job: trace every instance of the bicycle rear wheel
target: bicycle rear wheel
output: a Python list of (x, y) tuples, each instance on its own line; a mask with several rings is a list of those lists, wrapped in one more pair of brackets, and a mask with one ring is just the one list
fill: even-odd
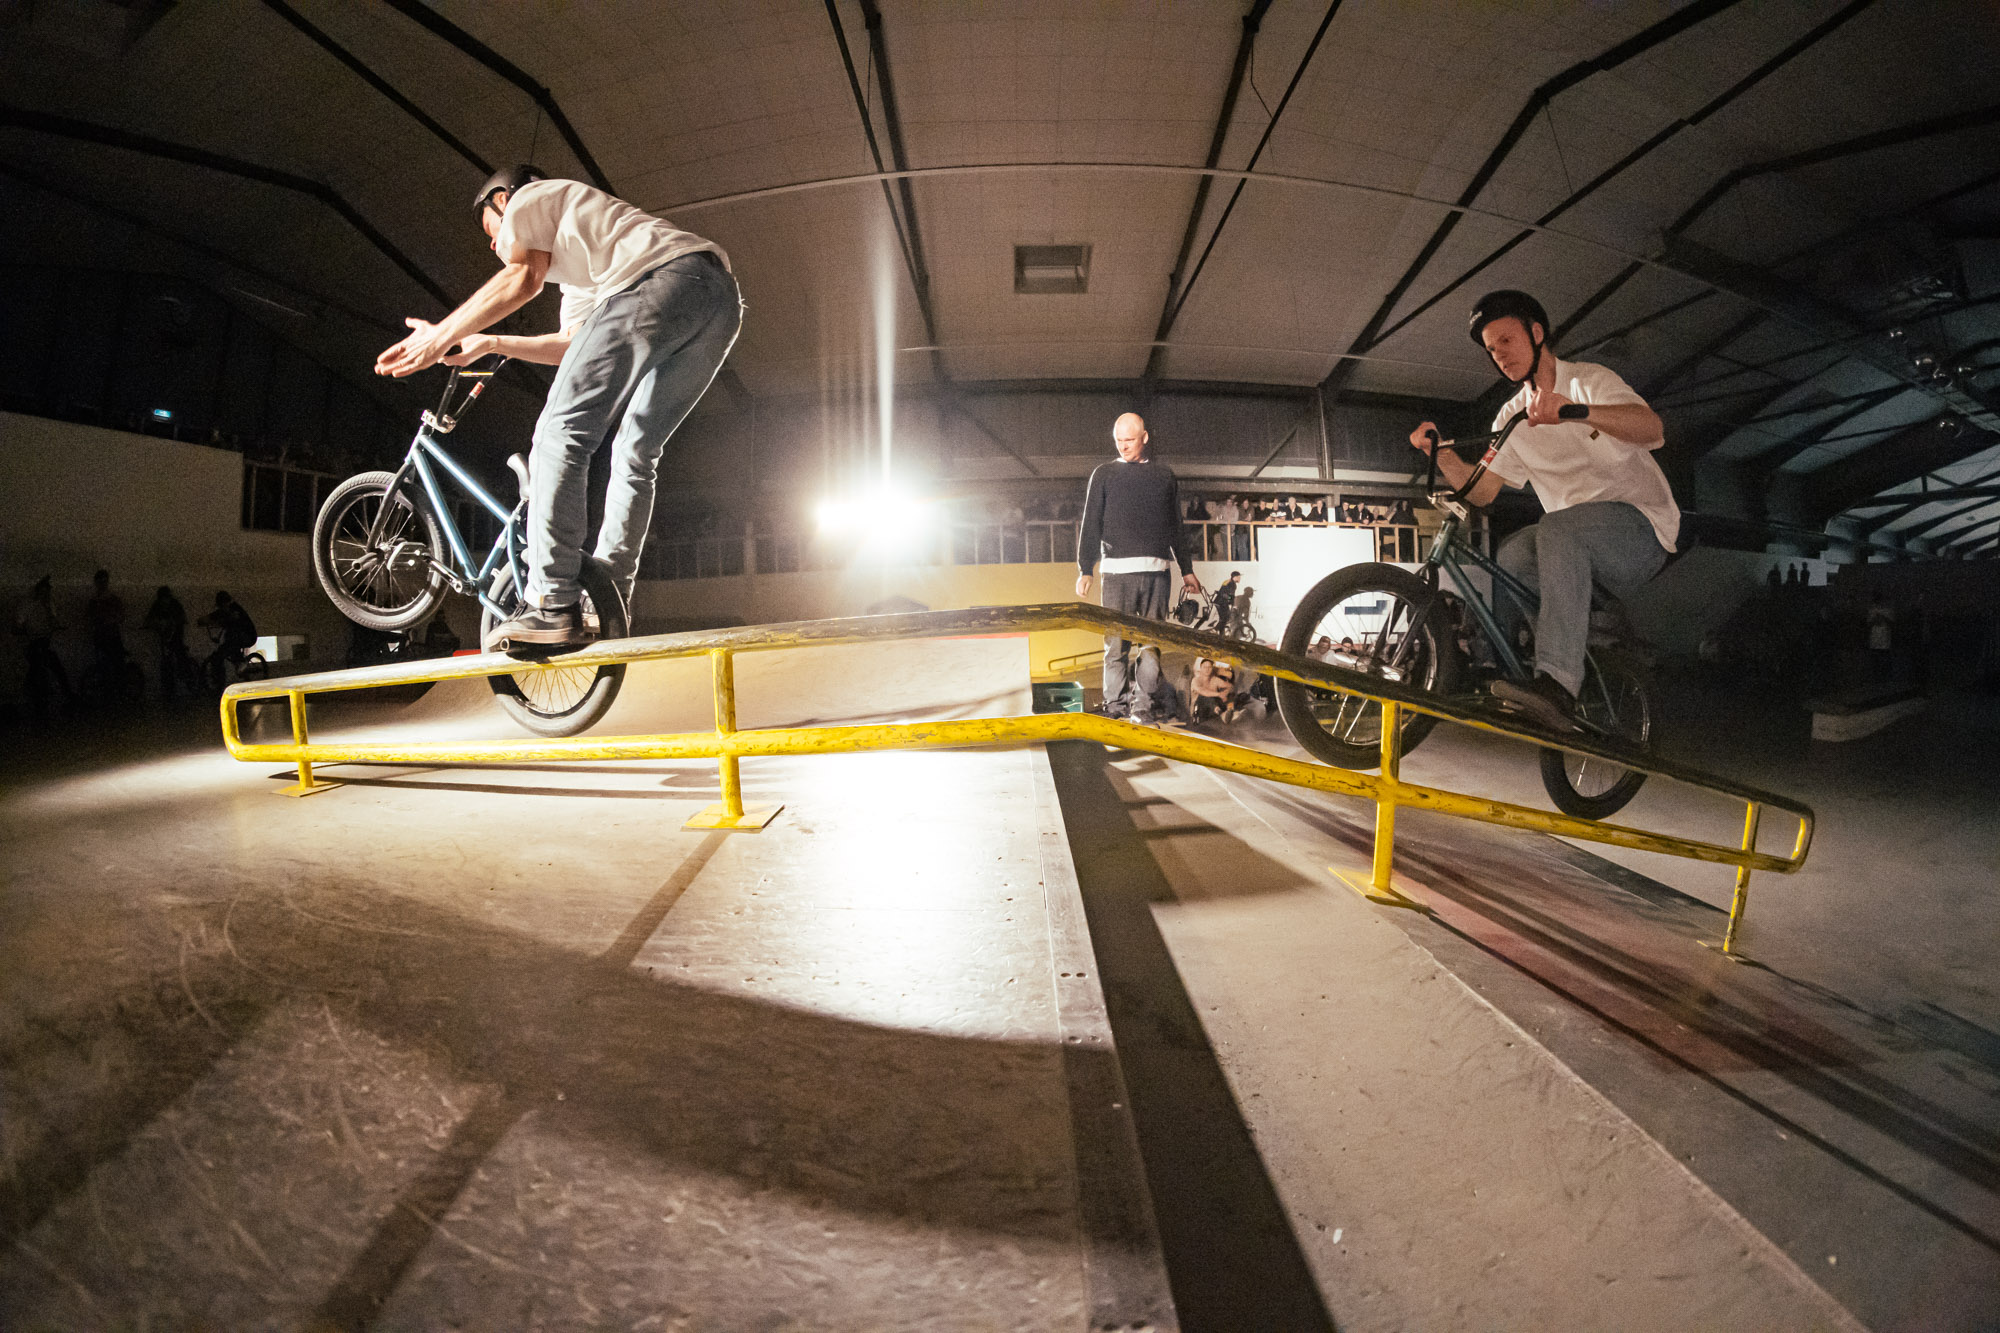
[[(430, 615), (444, 596), (444, 576), (437, 563), (444, 544), (434, 519), (403, 492), (388, 493), (395, 474), (379, 471), (360, 474), (339, 485), (326, 500), (314, 524), (313, 545), (314, 572), (330, 600), (351, 621), (378, 632), (409, 629)], [(379, 536), (372, 537), (379, 516), (381, 520)]]
[[(524, 728), (538, 735), (553, 737), (577, 735), (601, 720), (618, 694), (626, 669), (624, 663), (596, 667), (550, 668), (487, 678), (489, 684), (503, 710)], [(599, 639), (625, 638), (629, 630), (623, 599), (607, 567), (593, 557), (586, 557), (581, 572), (583, 614), (587, 625), (595, 627)], [(512, 611), (520, 605), (511, 568), (500, 571), (492, 590), (493, 600)], [(481, 642), (498, 619), (490, 609), (482, 609)]]
[[(1304, 656), (1322, 636), (1334, 646), (1326, 662), (1440, 696), (1453, 693), (1459, 676), (1456, 643), (1443, 608), (1433, 606), (1439, 595), (1418, 576), (1386, 564), (1363, 564), (1336, 571), (1309, 590), (1288, 622), (1280, 647), (1286, 653)], [(1299, 745), (1322, 761), (1338, 766), (1365, 770), (1380, 765), (1381, 707), (1376, 701), (1278, 679), (1274, 683), (1280, 714)], [(1421, 743), (1438, 721), (1435, 717), (1404, 710), (1401, 722), (1401, 747), (1405, 754)]]
[[(1653, 724), (1652, 684), (1644, 663), (1624, 652), (1593, 650), (1587, 657), (1584, 682), (1577, 700), (1577, 714), (1599, 735), (1642, 753), (1648, 748)], [(1605, 819), (1629, 803), (1646, 781), (1647, 774), (1599, 759), (1545, 748), (1539, 754), (1544, 787), (1554, 804), (1565, 813), (1588, 819)]]

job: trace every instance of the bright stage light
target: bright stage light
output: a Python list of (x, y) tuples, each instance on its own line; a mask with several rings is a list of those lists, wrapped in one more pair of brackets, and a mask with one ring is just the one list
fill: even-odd
[(872, 548), (896, 547), (933, 531), (937, 518), (936, 502), (918, 498), (892, 488), (882, 487), (850, 497), (824, 500), (817, 506), (816, 515), (820, 531), (829, 536), (861, 535), (865, 546)]

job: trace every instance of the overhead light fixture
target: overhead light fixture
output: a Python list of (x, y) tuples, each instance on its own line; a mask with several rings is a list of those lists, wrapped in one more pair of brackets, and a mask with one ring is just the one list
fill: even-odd
[(1018, 245), (1014, 247), (1014, 289), (1017, 294), (1080, 294), (1086, 291), (1091, 247), (1087, 245)]

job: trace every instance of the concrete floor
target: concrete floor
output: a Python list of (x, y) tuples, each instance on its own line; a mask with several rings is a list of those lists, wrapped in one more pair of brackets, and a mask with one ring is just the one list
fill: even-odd
[[(1096, 746), (746, 762), (747, 795), (788, 807), (762, 835), (680, 833), (716, 789), (703, 764), (336, 771), (350, 786), (301, 802), (267, 795), (290, 776), (221, 756), (210, 719), (195, 715), (59, 732), (17, 752), (0, 789), (0, 1327), (1091, 1328), (1990, 1328), (2000, 1066), (1991, 1047), (1989, 876), (1963, 883), (1991, 832), (1959, 811), (1900, 910), (1841, 848), (1868, 844), (1866, 760), (1729, 769), (1823, 804), (1821, 845), (1804, 877), (1759, 879), (1751, 969), (1702, 951), (1728, 876), (1708, 867), (1690, 895), (1554, 840), (1410, 817), (1401, 868), (1432, 918), (1368, 905), (1327, 872), (1363, 860), (1367, 810)], [(989, 641), (747, 657), (738, 671), (745, 725), (864, 716), (968, 715), (1026, 709), (1024, 644)], [(316, 713), (319, 733), (509, 734), (474, 682), (391, 708)], [(605, 732), (707, 726), (700, 667), (636, 669)], [(1409, 770), (1527, 797), (1531, 759), (1441, 732)], [(1856, 789), (1802, 790), (1803, 775), (1852, 770)], [(1930, 793), (1905, 778), (1894, 799), (1930, 811)]]

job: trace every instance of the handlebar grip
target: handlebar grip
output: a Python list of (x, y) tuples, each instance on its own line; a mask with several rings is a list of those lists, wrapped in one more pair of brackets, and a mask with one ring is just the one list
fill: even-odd
[(1558, 410), (1558, 418), (1564, 420), (1582, 420), (1587, 419), (1590, 409), (1588, 404), (1580, 403), (1566, 403)]

